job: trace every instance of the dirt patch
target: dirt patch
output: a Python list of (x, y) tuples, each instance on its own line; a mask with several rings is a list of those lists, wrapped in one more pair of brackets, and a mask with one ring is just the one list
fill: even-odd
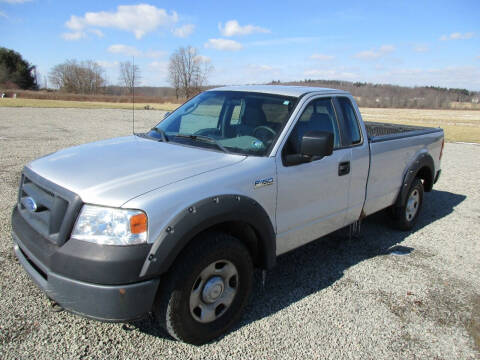
[[(418, 317), (425, 320), (434, 322), (436, 326), (445, 327), (459, 327), (464, 328), (472, 339), (475, 345), (475, 349), (480, 352), (480, 295), (469, 293), (467, 285), (455, 279), (444, 280), (439, 278), (432, 282), (432, 288), (423, 294), (419, 294), (408, 291), (402, 296), (394, 295), (383, 291), (378, 294), (380, 300), (389, 310), (393, 314), (406, 324), (418, 321)], [(405, 333), (401, 335), (403, 339), (411, 338), (411, 335)]]
[(480, 295), (475, 295), (472, 300), (472, 309), (471, 318), (466, 322), (465, 326), (469, 334), (474, 340), (476, 350), (480, 353)]
[(23, 316), (19, 315), (15, 316), (17, 321), (9, 327), (0, 327), (0, 345), (4, 345), (13, 342), (19, 342), (23, 341), (26, 336), (32, 332), (38, 330), (39, 322), (37, 321), (26, 320)]

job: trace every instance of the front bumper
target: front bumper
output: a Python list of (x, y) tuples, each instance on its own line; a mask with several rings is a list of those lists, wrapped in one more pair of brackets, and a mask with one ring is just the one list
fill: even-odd
[(158, 279), (149, 280), (125, 285), (102, 285), (84, 282), (64, 277), (51, 271), (40, 263), (27, 249), (22, 247), (19, 238), (13, 232), (14, 250), (21, 264), (34, 281), (48, 296), (69, 311), (87, 317), (104, 321), (125, 321), (139, 318), (151, 311), (159, 283)]

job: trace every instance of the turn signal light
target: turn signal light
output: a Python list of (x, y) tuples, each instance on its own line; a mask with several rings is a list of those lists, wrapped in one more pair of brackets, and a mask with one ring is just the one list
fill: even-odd
[(143, 233), (147, 231), (147, 217), (146, 215), (142, 213), (143, 214), (138, 214), (131, 217), (130, 220), (130, 230), (132, 234), (139, 234)]

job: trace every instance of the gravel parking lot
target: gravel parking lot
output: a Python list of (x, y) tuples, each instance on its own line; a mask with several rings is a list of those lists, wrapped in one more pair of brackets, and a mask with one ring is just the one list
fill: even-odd
[[(240, 324), (230, 333), (218, 341), (199, 347), (173, 341), (162, 331), (157, 329), (152, 318), (125, 324), (101, 323), (64, 312), (53, 312), (47, 299), (28, 277), (13, 255), (10, 234), (10, 214), (16, 200), (19, 176), (23, 165), (40, 156), (65, 147), (105, 138), (129, 134), (132, 127), (131, 112), (126, 110), (0, 108), (0, 358), (30, 358), (45, 359), (68, 358), (148, 358), (171, 359), (210, 358), (269, 359), (273, 358), (430, 359), (480, 359), (480, 146), (448, 143), (444, 148), (443, 173), (433, 192), (426, 194), (423, 213), (415, 230), (410, 233), (396, 232), (386, 225), (387, 217), (382, 212), (367, 219), (358, 238), (349, 239), (340, 232), (280, 257), (276, 268), (268, 274), (265, 288), (257, 280), (249, 306)], [(143, 130), (155, 124), (163, 114), (158, 111), (136, 111), (137, 130)], [(396, 247), (410, 252), (405, 256), (390, 255), (390, 250)]]

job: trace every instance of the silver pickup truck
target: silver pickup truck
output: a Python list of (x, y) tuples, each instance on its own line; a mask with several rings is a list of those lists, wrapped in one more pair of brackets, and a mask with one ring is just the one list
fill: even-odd
[(161, 325), (176, 339), (195, 344), (205, 343), (225, 333), (240, 317), (251, 292), (253, 268), (272, 269), (278, 256), (341, 228), (358, 223), (363, 217), (389, 207), (393, 225), (402, 230), (411, 230), (420, 214), (424, 191), (430, 191), (439, 176), (444, 137), (441, 129), (364, 122), (352, 96), (341, 90), (306, 87), (269, 86), (218, 87), (202, 93), (181, 106), (148, 132), (68, 148), (33, 161), (23, 169), (17, 203), (12, 214), (12, 231), (15, 253), (26, 271), (49, 298), (71, 312), (103, 321), (129, 321), (153, 312)]

